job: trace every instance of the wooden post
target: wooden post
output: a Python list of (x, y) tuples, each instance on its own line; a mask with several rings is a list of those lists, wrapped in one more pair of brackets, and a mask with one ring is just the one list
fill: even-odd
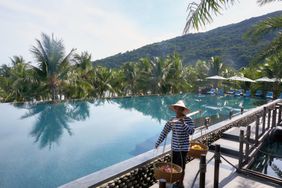
[(166, 188), (166, 180), (164, 179), (160, 179), (159, 182), (159, 188)]
[(210, 118), (208, 117), (206, 117), (204, 123), (205, 127), (208, 127), (210, 123)]
[(262, 134), (266, 133), (265, 132), (265, 125), (266, 121), (265, 123), (266, 119), (266, 107), (264, 107), (263, 110), (262, 123)]
[(273, 129), (276, 125), (276, 106), (273, 111), (272, 118), (272, 127)]
[(230, 110), (229, 115), (229, 119), (232, 119), (233, 112), (231, 111), (233, 110)]
[(242, 106), (240, 110), (241, 114), (245, 113), (244, 112), (244, 108)]
[(214, 172), (214, 188), (218, 188), (219, 186), (219, 173), (220, 161), (221, 163), (220, 158), (220, 145), (216, 144), (215, 147), (215, 155), (214, 153), (215, 157)]
[(250, 125), (247, 126), (246, 135), (246, 145), (245, 152), (246, 158), (246, 162), (248, 162), (249, 158), (250, 144), (249, 146), (250, 141), (251, 127)]
[(238, 166), (239, 170), (241, 169), (243, 165), (243, 161), (244, 155), (243, 151), (244, 137), (244, 130), (240, 130), (239, 145), (239, 157)]
[(280, 105), (279, 103), (279, 107), (278, 120), (278, 126), (281, 122), (282, 108), (282, 107), (281, 103)]
[(199, 186), (201, 188), (205, 188), (205, 183), (206, 167), (206, 155), (204, 154), (202, 154), (200, 158), (200, 179), (199, 177), (200, 181)]
[(269, 130), (270, 126), (271, 114), (271, 109), (268, 109), (268, 123), (267, 127)]
[(259, 122), (260, 118), (259, 115), (256, 115), (255, 131), (255, 146), (259, 145), (258, 144), (259, 134)]

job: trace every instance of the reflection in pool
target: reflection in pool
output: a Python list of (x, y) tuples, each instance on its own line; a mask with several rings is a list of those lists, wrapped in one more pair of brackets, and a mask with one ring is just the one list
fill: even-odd
[(282, 142), (278, 141), (268, 140), (260, 150), (261, 150), (253, 163), (250, 168), (253, 170), (260, 172), (264, 174), (278, 178), (282, 178)]
[(192, 94), (184, 94), (186, 95), (166, 96), (135, 97), (107, 100), (83, 101), (69, 102), (54, 104), (45, 103), (35, 104), (0, 104), (0, 149), (1, 153), (0, 158), (0, 187), (54, 187), (88, 174), (152, 149), (155, 141), (159, 134), (164, 124), (173, 114), (168, 108), (168, 106), (180, 99), (184, 99), (186, 104), (193, 111), (198, 110), (202, 110), (202, 114), (193, 117), (197, 125), (202, 125), (204, 117), (212, 117), (212, 124), (227, 118), (230, 110), (235, 112), (239, 112), (242, 105), (246, 110), (265, 103), (263, 100), (240, 97), (236, 98), (229, 96), (224, 97), (210, 96), (200, 96)]

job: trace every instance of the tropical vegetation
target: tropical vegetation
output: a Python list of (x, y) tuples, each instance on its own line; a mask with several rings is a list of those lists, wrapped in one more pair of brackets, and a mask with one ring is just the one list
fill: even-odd
[[(278, 79), (282, 78), (281, 64), (282, 56), (282, 33), (281, 35), (282, 22), (281, 13), (277, 16), (273, 16), (258, 23), (250, 29), (244, 34), (245, 38), (250, 39), (257, 46), (257, 42), (262, 40), (262, 37), (271, 35), (271, 42), (267, 44), (264, 50), (253, 58), (250, 64), (237, 70), (228, 64), (223, 57), (211, 53), (209, 58), (198, 59), (194, 65), (182, 63), (184, 58), (175, 50), (171, 53), (166, 53), (165, 55), (149, 57), (142, 57), (134, 61), (124, 62), (122, 66), (116, 67), (103, 66), (96, 62), (93, 66), (92, 55), (88, 52), (78, 53), (73, 49), (66, 53), (63, 41), (52, 36), (43, 33), (41, 40), (36, 39), (36, 43), (30, 51), (34, 57), (35, 62), (26, 62), (22, 56), (15, 56), (11, 58), (10, 65), (5, 64), (0, 67), (0, 100), (5, 102), (18, 101), (50, 100), (55, 101), (65, 99), (99, 98), (125, 96), (155, 94), (159, 95), (166, 94), (173, 94), (185, 92), (196, 91), (203, 86), (206, 87), (214, 85), (216, 88), (220, 82), (210, 83), (204, 79), (208, 76), (219, 75), (227, 77), (238, 75), (246, 76), (253, 79), (264, 76)], [(234, 0), (208, 0), (202, 0), (199, 4), (191, 3), (188, 8), (190, 11), (184, 31), (186, 34), (192, 26), (197, 29), (201, 26), (211, 22), (213, 13), (220, 13), (222, 5), (232, 4)], [(273, 85), (276, 94), (281, 91), (278, 82)], [(267, 87), (264, 85), (255, 84), (250, 87), (254, 90), (258, 87)], [(268, 0), (258, 0), (261, 5), (274, 1)]]
[[(271, 17), (257, 23), (253, 26), (244, 34), (244, 38), (252, 40), (256, 44), (265, 37), (271, 33), (276, 32), (275, 36), (268, 45), (261, 50), (256, 54), (255, 58), (252, 58), (252, 62), (248, 66), (247, 68), (242, 67), (241, 74), (245, 75), (249, 75), (249, 77), (255, 78), (262, 75), (266, 76), (280, 80), (282, 76), (280, 66), (281, 68), (282, 63), (282, 15), (280, 12), (278, 15)], [(193, 28), (197, 30), (201, 27), (213, 21), (213, 16), (218, 14), (225, 8), (233, 5), (236, 0), (202, 0), (198, 3), (193, 2), (188, 5), (188, 12), (187, 21), (183, 32), (186, 34)], [(262, 6), (266, 4), (276, 2), (282, 0), (257, 0), (258, 5)], [(279, 90), (279, 84), (277, 81), (273, 86), (276, 94), (278, 94)]]
[[(244, 75), (254, 79), (260, 76), (277, 77), (282, 78), (282, 71), (278, 68), (280, 64), (281, 53), (267, 59), (266, 63), (260, 65), (260, 68), (254, 71), (254, 66), (251, 66), (237, 70), (225, 64), (221, 57), (217, 56), (212, 57), (207, 61), (199, 60), (193, 65), (183, 65), (181, 56), (177, 53), (170, 54), (165, 57), (142, 58), (135, 62), (129, 62), (118, 68), (111, 68), (99, 65), (93, 65), (91, 60), (92, 56), (89, 52), (76, 53), (75, 49), (71, 50), (66, 56), (64, 46), (62, 40), (42, 33), (42, 40), (36, 40), (37, 45), (32, 47), (31, 52), (34, 56), (35, 63), (27, 62), (20, 56), (14, 56), (11, 60), (10, 65), (2, 65), (0, 69), (0, 91), (1, 101), (7, 102), (18, 101), (50, 100), (55, 101), (65, 99), (74, 99), (97, 98), (126, 96), (156, 94), (160, 95), (165, 94), (172, 94), (196, 91), (201, 87), (216, 86), (223, 83), (205, 81), (205, 77), (216, 75), (228, 77), (238, 74)], [(277, 85), (277, 93), (279, 89), (279, 85)]]
[(254, 44), (253, 40), (246, 40), (242, 36), (251, 29), (254, 25), (273, 17), (276, 17), (282, 14), (282, 11), (278, 11), (257, 17), (251, 18), (235, 24), (232, 24), (221, 27), (205, 32), (191, 33), (148, 45), (129, 51), (98, 60), (95, 60), (94, 64), (97, 64), (109, 67), (119, 67), (128, 62), (135, 62), (144, 57), (166, 57), (167, 54), (172, 54), (176, 52), (181, 56), (183, 65), (194, 65), (199, 60), (208, 61), (213, 56), (220, 56), (224, 62), (225, 65), (231, 66), (237, 69), (247, 66), (253, 59), (253, 57), (257, 55), (265, 49), (278, 34), (279, 30), (273, 30), (260, 38)]

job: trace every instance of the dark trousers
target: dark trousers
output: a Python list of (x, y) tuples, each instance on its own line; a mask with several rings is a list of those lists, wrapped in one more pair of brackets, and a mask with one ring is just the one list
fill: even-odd
[(181, 168), (182, 166), (183, 171), (185, 170), (186, 162), (186, 156), (187, 158), (188, 151), (172, 151), (172, 162), (175, 164), (180, 166)]

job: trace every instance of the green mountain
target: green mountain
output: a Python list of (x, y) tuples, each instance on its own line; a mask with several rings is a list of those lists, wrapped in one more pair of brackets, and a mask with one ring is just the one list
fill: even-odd
[(277, 33), (272, 33), (266, 36), (256, 44), (254, 44), (248, 40), (243, 39), (243, 34), (255, 24), (270, 17), (282, 15), (282, 11), (278, 11), (263, 16), (251, 18), (242, 22), (221, 27), (215, 29), (204, 33), (188, 34), (164, 41), (148, 45), (125, 53), (121, 53), (99, 60), (94, 61), (93, 63), (110, 67), (118, 67), (126, 62), (135, 61), (143, 57), (162, 57), (175, 52), (179, 53), (183, 59), (183, 64), (193, 64), (198, 60), (208, 60), (212, 56), (221, 56), (223, 59), (225, 64), (229, 65), (235, 68), (239, 68), (248, 65), (252, 58), (259, 52), (265, 48)]

